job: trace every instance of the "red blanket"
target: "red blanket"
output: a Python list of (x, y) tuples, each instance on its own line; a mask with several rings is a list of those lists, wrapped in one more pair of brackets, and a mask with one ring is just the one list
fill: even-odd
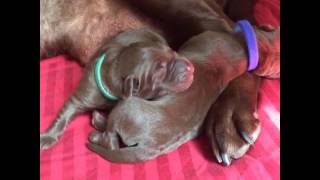
[[(139, 180), (196, 179), (202, 180), (209, 179), (231, 179), (229, 180), (240, 179), (252, 180), (259, 179), (280, 179), (280, 85), (280, 80), (264, 80), (260, 91), (258, 112), (262, 125), (262, 131), (257, 141), (243, 158), (234, 161), (230, 167), (224, 167), (216, 163), (210, 150), (209, 144), (207, 138), (202, 136), (183, 145), (176, 150), (150, 161), (134, 165), (118, 164), (110, 163), (88, 150), (85, 145), (88, 135), (93, 129), (90, 125), (89, 115), (83, 115), (76, 118), (66, 130), (58, 144), (51, 149), (40, 153), (40, 178), (43, 180), (96, 180), (109, 179), (116, 180), (120, 179), (127, 180), (135, 179)], [(62, 106), (64, 102), (73, 91), (82, 75), (82, 70), (74, 61), (67, 61), (62, 55), (48, 60), (40, 62), (40, 128), (41, 132), (45, 130), (53, 120)], [(256, 18), (259, 23), (267, 23), (279, 25), (279, 0), (259, 0), (256, 10)]]

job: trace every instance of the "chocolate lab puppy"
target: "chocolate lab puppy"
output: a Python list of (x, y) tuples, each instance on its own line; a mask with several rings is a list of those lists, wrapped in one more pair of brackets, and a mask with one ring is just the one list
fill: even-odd
[[(171, 50), (165, 40), (160, 36), (152, 31), (145, 29), (141, 29), (122, 33), (117, 36), (100, 49), (95, 58), (87, 67), (84, 75), (78, 87), (66, 103), (48, 130), (40, 135), (40, 149), (47, 149), (51, 147), (56, 143), (71, 120), (79, 113), (100, 109), (110, 109), (116, 105), (117, 100), (134, 96), (149, 100), (155, 99), (168, 94), (181, 92), (189, 88), (193, 80), (194, 67), (188, 60)], [(109, 99), (103, 96), (102, 91), (98, 88), (97, 73), (97, 65), (100, 58), (104, 58), (101, 67), (101, 71), (98, 75), (107, 89), (114, 99)]]
[[(228, 85), (230, 81), (243, 74), (247, 69), (247, 60), (246, 45), (241, 35), (242, 34), (221, 32), (207, 31), (193, 37), (188, 41), (179, 49), (178, 54), (189, 59), (195, 67), (194, 80), (190, 88), (182, 92), (163, 96), (153, 101), (149, 101), (134, 97), (130, 97), (118, 103), (110, 113), (107, 121), (96, 112), (93, 118), (94, 124), (100, 124), (98, 128), (100, 131), (93, 132), (90, 136), (88, 147), (106, 159), (114, 162), (133, 163), (148, 160), (173, 150), (189, 140), (194, 138), (202, 131), (200, 131), (208, 112), (218, 97)], [(272, 34), (256, 29), (261, 53), (269, 49), (264, 49), (262, 45), (273, 46)], [(105, 126), (102, 122), (106, 122)]]

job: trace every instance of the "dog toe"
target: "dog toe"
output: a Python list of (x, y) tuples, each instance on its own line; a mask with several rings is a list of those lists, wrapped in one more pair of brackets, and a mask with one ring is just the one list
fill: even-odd
[(246, 142), (251, 145), (255, 142), (257, 138), (260, 133), (261, 125), (260, 121), (255, 117), (253, 113), (240, 113), (240, 115), (238, 115), (234, 116), (234, 120), (236, 125), (236, 127), (239, 133), (245, 142)]
[(239, 117), (234, 115), (234, 108), (233, 111), (223, 112), (218, 115), (211, 117), (215, 121), (208, 126), (207, 132), (211, 141), (213, 153), (218, 163), (228, 166), (232, 163), (233, 159), (239, 159), (248, 151), (250, 147), (255, 141), (259, 135), (261, 126), (259, 121), (253, 116), (243, 116)]

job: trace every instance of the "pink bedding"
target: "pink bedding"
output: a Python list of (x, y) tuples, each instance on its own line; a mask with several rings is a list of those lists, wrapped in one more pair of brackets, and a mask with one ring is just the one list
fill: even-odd
[[(134, 165), (118, 164), (110, 163), (88, 150), (85, 145), (88, 135), (93, 129), (90, 125), (90, 115), (83, 115), (76, 118), (67, 129), (63, 135), (60, 142), (52, 149), (40, 152), (40, 179), (45, 180), (103, 180), (101, 179), (124, 180), (167, 180), (172, 179), (176, 180), (183, 179), (187, 180), (192, 179), (204, 180), (209, 179), (227, 179), (231, 180), (238, 179), (252, 180), (259, 179), (280, 179), (280, 80), (264, 80), (260, 91), (258, 112), (262, 125), (262, 129), (261, 134), (257, 141), (245, 156), (239, 160), (235, 160), (230, 167), (224, 167), (216, 163), (210, 150), (207, 138), (202, 136), (181, 146), (181, 147), (174, 151), (150, 161)], [(44, 131), (52, 121), (67, 98), (73, 91), (82, 75), (82, 70), (75, 62), (66, 60), (64, 56), (59, 56), (45, 61), (41, 61), (40, 66), (40, 132)], [(255, 14), (259, 23), (269, 23), (275, 25), (280, 25), (279, 14), (279, 8), (280, 4), (279, 0), (259, 0)]]

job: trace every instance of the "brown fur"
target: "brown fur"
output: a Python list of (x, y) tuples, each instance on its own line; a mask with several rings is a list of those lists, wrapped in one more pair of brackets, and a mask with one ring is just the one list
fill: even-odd
[(78, 60), (83, 64), (87, 64), (92, 58), (97, 51), (103, 44), (106, 40), (111, 38), (115, 35), (126, 30), (144, 27), (151, 23), (147, 18), (143, 18), (133, 11), (126, 3), (121, 0), (44, 0), (40, 0), (40, 59), (42, 59), (63, 53), (69, 55)]
[[(171, 24), (173, 28), (181, 32), (181, 42), (193, 35), (202, 34), (193, 38), (185, 44), (178, 53), (190, 59), (195, 66), (195, 81), (187, 91), (162, 97), (153, 102), (135, 98), (131, 96), (118, 104), (111, 113), (108, 122), (107, 130), (102, 133), (94, 133), (91, 137), (91, 143), (89, 147), (94, 151), (108, 159), (119, 162), (134, 162), (149, 159), (163, 153), (171, 150), (197, 135), (206, 115), (211, 105), (231, 80), (244, 72), (246, 61), (245, 45), (241, 36), (230, 34), (233, 23), (222, 11), (218, 5), (213, 1), (208, 0), (204, 1), (160, 1), (152, 0), (148, 1), (136, 0), (141, 7), (150, 10), (151, 14), (161, 18), (166, 23)], [(280, 62), (278, 54), (280, 48), (274, 48), (279, 39), (279, 30), (272, 33), (257, 30), (260, 50), (260, 61), (266, 68), (269, 61)], [(68, 45), (65, 49), (70, 49), (71, 54), (82, 54), (92, 48), (92, 54), (102, 43), (84, 44), (86, 37), (98, 36), (99, 33), (89, 33), (84, 36), (70, 36), (72, 38), (65, 38), (62, 42)], [(101, 124), (104, 120), (98, 122), (94, 119), (103, 119), (99, 114), (95, 113), (93, 121), (98, 129), (104, 131), (105, 127), (101, 128)], [(138, 145), (135, 147), (129, 147), (110, 151), (110, 149), (118, 149), (118, 134), (127, 146)], [(53, 125), (61, 132), (69, 121), (62, 120)], [(89, 62), (93, 55), (81, 55), (82, 62)], [(235, 143), (219, 138), (220, 146)], [(68, 105), (65, 109), (69, 115), (74, 113), (74, 107)], [(102, 101), (99, 97), (91, 103), (96, 107)], [(44, 134), (40, 137), (45, 141), (51, 138), (50, 134)], [(73, 43), (67, 39), (78, 38), (77, 48)], [(232, 153), (240, 154), (242, 145), (237, 147)], [(231, 91), (244, 92), (243, 88), (231, 88)], [(40, 54), (48, 49), (41, 51), (45, 46), (41, 46), (45, 41), (40, 41)], [(227, 131), (233, 125), (229, 123), (223, 130)], [(161, 132), (157, 129), (164, 129), (169, 127), (170, 131)], [(209, 112), (223, 112), (223, 109), (217, 109)], [(150, 118), (155, 113), (164, 117), (156, 117)], [(101, 33), (104, 38), (97, 39), (108, 39), (108, 35)], [(212, 130), (218, 127), (218, 123), (214, 123)], [(95, 18), (89, 12), (88, 19)], [(71, 35), (77, 34), (76, 31), (69, 31)], [(63, 29), (60, 34), (69, 34)], [(232, 106), (227, 104), (223, 107), (227, 109)], [(230, 93), (229, 98), (237, 98)], [(140, 130), (151, 129), (147, 133)], [(208, 30), (216, 32), (201, 33)], [(248, 122), (239, 120), (240, 124)], [(248, 108), (246, 112), (250, 112), (252, 108)], [(79, 18), (76, 13), (74, 20)], [(251, 105), (257, 102), (253, 99)], [(77, 22), (91, 22), (87, 20)], [(176, 135), (172, 132), (181, 132)], [(229, 164), (224, 158), (224, 163)], [(247, 132), (248, 136), (253, 132)], [(260, 75), (267, 75), (260, 72)], [(71, 115), (66, 117), (71, 119)], [(223, 149), (222, 153), (227, 152)], [(69, 8), (73, 6), (64, 6)], [(250, 98), (250, 95), (244, 97)], [(81, 50), (76, 51), (71, 49)]]

